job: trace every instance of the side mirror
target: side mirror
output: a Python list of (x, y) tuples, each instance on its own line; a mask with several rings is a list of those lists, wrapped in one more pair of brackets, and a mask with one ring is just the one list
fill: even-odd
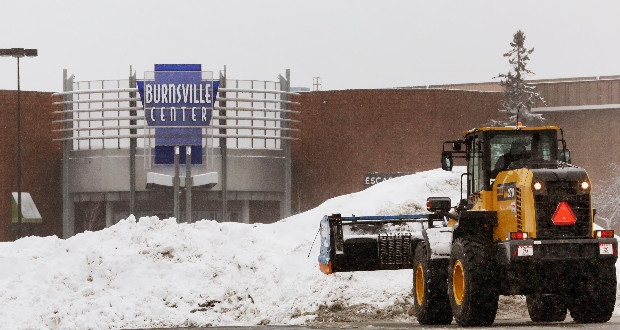
[(567, 149), (563, 149), (565, 150), (559, 150), (559, 160), (570, 164), (571, 162), (570, 151)]
[(442, 160), (441, 158), (442, 169), (446, 171), (452, 171), (453, 165), (452, 152), (448, 151), (442, 151)]

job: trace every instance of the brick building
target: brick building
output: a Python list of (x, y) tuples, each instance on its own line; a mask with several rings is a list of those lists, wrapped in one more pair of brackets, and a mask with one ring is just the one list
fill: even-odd
[[(502, 96), (496, 84), (486, 83), (394, 89), (323, 91), (302, 93), (293, 99), (298, 102), (295, 128), (300, 129), (293, 134), (297, 139), (292, 144), (292, 207), (294, 211), (307, 210), (332, 197), (362, 190), (366, 172), (413, 172), (439, 168), (442, 141), (460, 138), (465, 130), (481, 126), (490, 119), (497, 118)], [(620, 76), (533, 81), (547, 101), (546, 106), (533, 109), (544, 114), (547, 124), (563, 127), (568, 146), (572, 153), (573, 163), (586, 168), (593, 182), (595, 195), (615, 173), (610, 165), (620, 163)], [(43, 218), (43, 224), (34, 227), (34, 234), (62, 236), (61, 143), (52, 141), (59, 133), (53, 133), (53, 121), (59, 118), (51, 112), (61, 109), (51, 104), (58, 100), (45, 92), (22, 92), (23, 191), (30, 192)], [(16, 91), (0, 91), (0, 124), (2, 128), (0, 148), (3, 159), (0, 163), (0, 241), (14, 238), (10, 223), (10, 192), (16, 190)]]
[(387, 89), (383, 90), (352, 90), (303, 93), (297, 99), (300, 104), (300, 129), (292, 146), (293, 170), (293, 206), (299, 210), (311, 209), (330, 197), (363, 190), (365, 173), (378, 172), (416, 172), (440, 167), (440, 159), (443, 141), (460, 138), (465, 130), (479, 126), (495, 116), (503, 95), (496, 92), (462, 91), (434, 89)]
[[(52, 98), (51, 93), (41, 92), (21, 91), (22, 138), (22, 191), (30, 193), (41, 215), (44, 220), (42, 224), (31, 224), (25, 233), (41, 235), (61, 235), (62, 213), (61, 184), (61, 144), (52, 140), (56, 135), (52, 132), (53, 120), (57, 119), (52, 112), (60, 109), (51, 103), (60, 100)], [(14, 236), (11, 220), (12, 192), (17, 191), (17, 128), (16, 124), (17, 112), (17, 91), (0, 90), (0, 126), (3, 130), (0, 134), (0, 154), (3, 158), (0, 162), (0, 224), (0, 241), (11, 240)]]
[[(301, 123), (297, 141), (293, 142), (293, 205), (299, 210), (311, 209), (330, 197), (363, 190), (365, 172), (416, 172), (440, 167), (440, 154), (443, 141), (459, 138), (465, 130), (482, 126), (491, 118), (498, 119), (502, 98), (501, 87), (496, 83), (476, 83), (470, 84), (425, 86), (398, 89), (331, 91), (304, 93), (298, 97)], [(586, 169), (592, 181), (595, 195), (606, 186), (606, 181), (617, 174), (612, 165), (620, 165), (620, 76), (606, 76), (532, 81), (547, 102), (532, 110), (544, 115), (546, 125), (556, 125), (563, 128), (567, 146), (571, 150), (573, 163)]]

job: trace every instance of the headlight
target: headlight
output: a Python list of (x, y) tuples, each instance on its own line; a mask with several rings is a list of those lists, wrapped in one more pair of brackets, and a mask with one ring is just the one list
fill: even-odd
[(533, 185), (534, 190), (536, 191), (540, 191), (542, 188), (543, 187), (542, 182), (536, 181)]
[(582, 190), (588, 190), (590, 187), (590, 185), (588, 181), (584, 180), (579, 183), (579, 188)]

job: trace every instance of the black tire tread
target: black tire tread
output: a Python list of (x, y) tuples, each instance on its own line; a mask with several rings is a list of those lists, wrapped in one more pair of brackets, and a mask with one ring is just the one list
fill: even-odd
[(608, 321), (613, 314), (616, 298), (617, 282), (615, 265), (600, 265), (597, 267), (593, 267), (580, 283), (576, 285), (572, 301), (569, 306), (570, 314), (574, 321), (578, 323), (603, 323)]
[[(430, 263), (427, 257), (425, 243), (418, 243), (414, 253), (413, 266), (413, 284), (414, 312), (419, 323), (423, 325), (447, 325), (451, 323), (453, 319), (449, 300), (447, 292), (447, 269), (440, 267), (436, 264)], [(424, 271), (425, 291), (422, 306), (418, 304), (416, 292), (416, 275), (417, 265), (421, 260)]]
[(560, 322), (565, 320), (567, 313), (567, 307), (564, 298), (558, 295), (526, 295), (526, 301), (527, 307), (530, 318), (533, 322)]
[[(448, 279), (449, 297), (451, 302), (453, 315), (459, 325), (464, 326), (486, 326), (491, 325), (494, 321), (497, 313), (499, 296), (497, 287), (496, 270), (493, 255), (488, 255), (482, 242), (472, 238), (459, 238), (453, 244)], [(452, 287), (452, 271), (456, 258), (460, 259), (465, 269), (465, 282), (466, 291), (462, 305), (459, 306), (454, 299)]]

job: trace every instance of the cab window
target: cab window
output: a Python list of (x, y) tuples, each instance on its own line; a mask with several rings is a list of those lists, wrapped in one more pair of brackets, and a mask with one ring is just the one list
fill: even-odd
[(529, 165), (534, 167), (538, 164), (551, 162), (555, 162), (557, 158), (555, 136), (555, 131), (548, 132), (542, 131), (517, 131), (513, 132), (500, 132), (492, 136), (490, 140), (490, 156), (491, 174), (493, 178), (500, 172), (516, 166), (521, 166)]
[(468, 179), (469, 183), (470, 193), (477, 193), (481, 191), (484, 187), (483, 186), (484, 181), (483, 178), (484, 172), (482, 169), (483, 161), (482, 157), (483, 155), (482, 144), (481, 140), (479, 136), (473, 136), (473, 138), (469, 140), (469, 147), (471, 152), (469, 161), (468, 162), (468, 172), (469, 174)]

